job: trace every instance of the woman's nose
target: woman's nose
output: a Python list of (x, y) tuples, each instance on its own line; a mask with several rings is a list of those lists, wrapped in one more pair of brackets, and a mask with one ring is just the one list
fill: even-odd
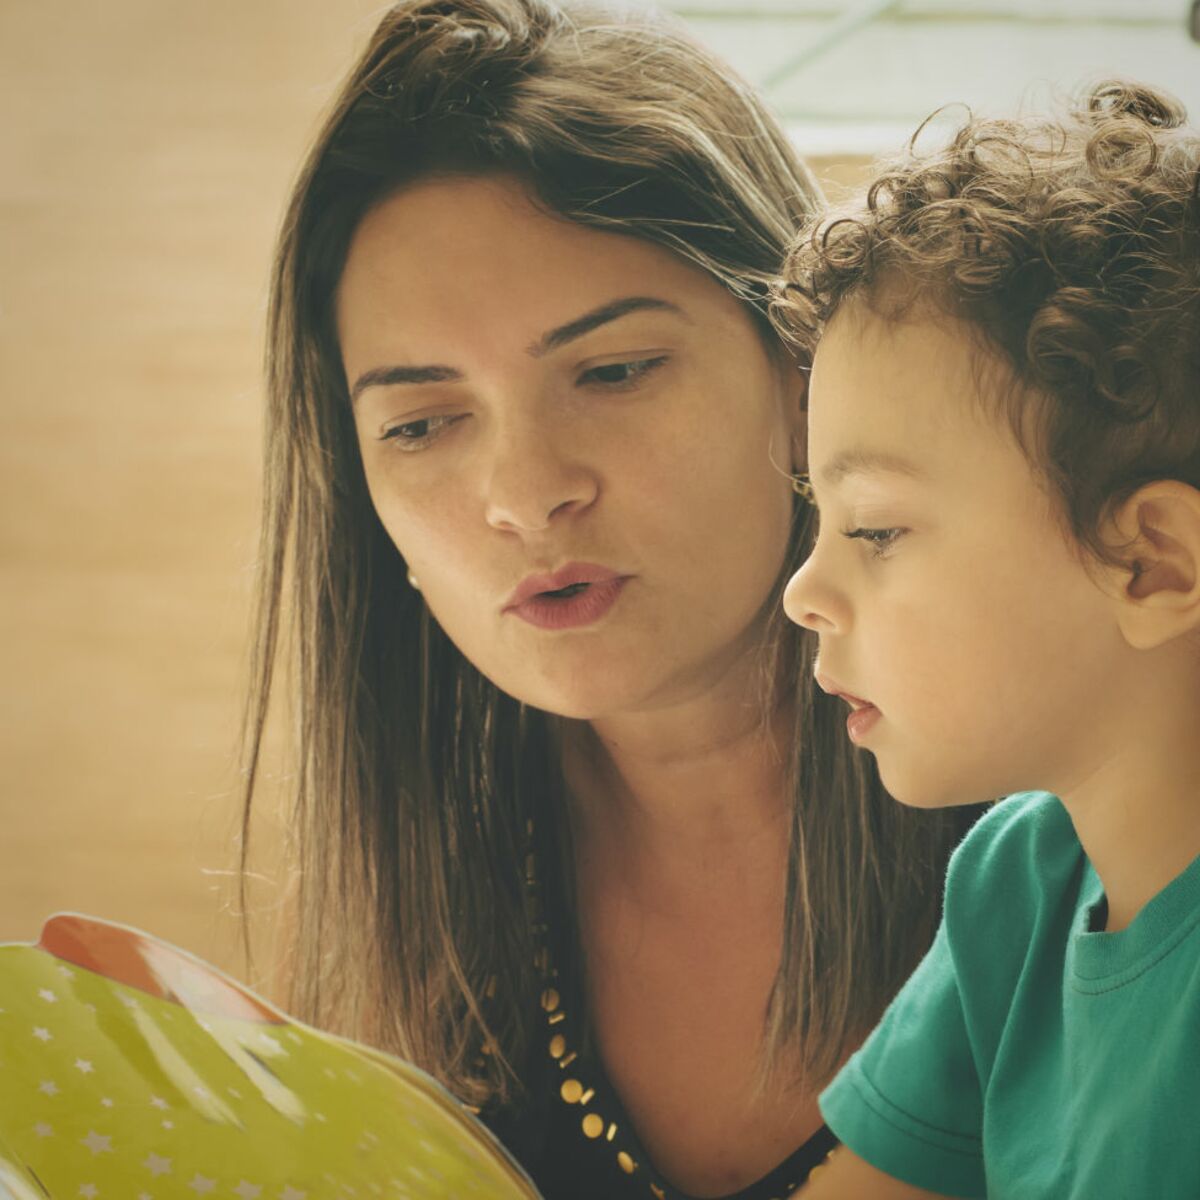
[(785, 614), (796, 624), (820, 634), (845, 634), (849, 627), (849, 611), (845, 599), (826, 579), (824, 565), (818, 556), (818, 550), (814, 551), (786, 585), (783, 600)]
[(595, 472), (582, 463), (578, 447), (558, 448), (543, 428), (506, 431), (493, 445), (485, 485), (486, 520), (491, 527), (520, 533), (544, 531), (556, 515), (587, 508), (596, 498), (598, 487)]

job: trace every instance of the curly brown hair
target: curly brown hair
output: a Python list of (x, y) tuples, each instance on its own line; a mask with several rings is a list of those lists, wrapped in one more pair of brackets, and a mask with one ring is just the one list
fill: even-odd
[(1058, 118), (968, 119), (943, 149), (921, 153), (916, 145), (928, 121), (915, 134), (902, 158), (883, 167), (858, 205), (829, 214), (804, 230), (790, 252), (772, 314), (780, 329), (810, 354), (821, 329), (847, 299), (857, 296), (889, 320), (902, 320), (915, 307), (966, 320), (1011, 369), (1012, 387), (985, 389), (1061, 502), (1063, 514), (1074, 536), (1104, 561), (1115, 557), (1099, 534), (1110, 508), (1153, 479), (1177, 479), (1200, 488), (1200, 134), (1187, 126), (1183, 106), (1162, 92), (1131, 82), (1107, 81), (1092, 88)]

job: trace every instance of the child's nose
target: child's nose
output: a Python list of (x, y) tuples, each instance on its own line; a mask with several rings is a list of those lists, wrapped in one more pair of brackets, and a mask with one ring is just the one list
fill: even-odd
[(844, 633), (848, 624), (848, 615), (844, 604), (822, 579), (819, 573), (820, 566), (815, 551), (792, 577), (785, 589), (783, 603), (785, 614), (796, 624), (820, 634)]

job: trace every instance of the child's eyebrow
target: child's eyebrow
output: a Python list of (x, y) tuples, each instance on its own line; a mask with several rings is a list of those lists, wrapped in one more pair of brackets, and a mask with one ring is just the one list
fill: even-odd
[(916, 479), (927, 479), (927, 473), (912, 461), (888, 452), (858, 448), (838, 453), (819, 473), (820, 481), (830, 487), (835, 486), (849, 475), (882, 472), (897, 474)]

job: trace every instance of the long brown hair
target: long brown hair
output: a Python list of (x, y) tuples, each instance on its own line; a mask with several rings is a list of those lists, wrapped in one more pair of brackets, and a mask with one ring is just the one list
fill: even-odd
[[(745, 84), (671, 24), (596, 7), (563, 9), (547, 0), (408, 0), (385, 15), (333, 106), (295, 186), (281, 234), (271, 297), (262, 572), (252, 694), (247, 719), (246, 828), (282, 637), (289, 630), (297, 699), (292, 835), (298, 867), (290, 1005), (304, 1018), (364, 1038), (419, 1063), (468, 1102), (504, 1101), (518, 1091), (537, 1012), (536, 921), (526, 902), (526, 856), (536, 827), (554, 901), (571, 912), (561, 771), (549, 715), (521, 705), (475, 671), (431, 619), (368, 500), (332, 317), (333, 297), (353, 230), (370, 205), (429, 172), (515, 172), (550, 210), (573, 221), (650, 240), (701, 266), (747, 304), (768, 338), (768, 297), (790, 236), (819, 205), (819, 194), (779, 128)], [(798, 503), (788, 561), (769, 603), (774, 684), (795, 700), (794, 814), (781, 965), (765, 1025), (764, 1061), (825, 1077), (879, 1012), (928, 941), (955, 820), (904, 811), (881, 792), (870, 763), (848, 751), (837, 706), (812, 686), (809, 642), (782, 618), (779, 601), (785, 579), (806, 555), (811, 534), (808, 508)]]

